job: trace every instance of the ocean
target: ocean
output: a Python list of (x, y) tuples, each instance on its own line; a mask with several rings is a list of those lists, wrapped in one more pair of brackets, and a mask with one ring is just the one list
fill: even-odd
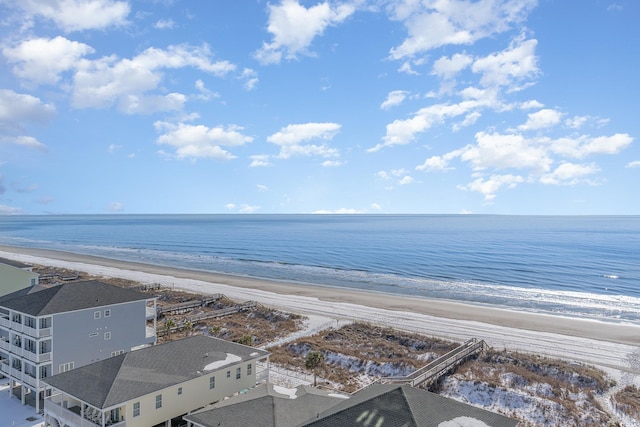
[(640, 323), (640, 216), (514, 216), (472, 215), (61, 215), (57, 216), (0, 216), (0, 244), (57, 250), (136, 262), (291, 282), (302, 286), (312, 284), (449, 300), (521, 310), (618, 322)]

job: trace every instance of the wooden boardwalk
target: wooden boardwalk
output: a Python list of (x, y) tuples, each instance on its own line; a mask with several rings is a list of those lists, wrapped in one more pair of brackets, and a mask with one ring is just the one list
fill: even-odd
[[(185, 319), (175, 322), (175, 325), (170, 328), (170, 333), (180, 331), (189, 325), (192, 327), (201, 322), (210, 319), (219, 318), (250, 309), (255, 308), (258, 304), (253, 301), (249, 301), (235, 305), (234, 306), (212, 311), (211, 312), (199, 314), (187, 317)], [(169, 331), (165, 328), (157, 329), (157, 335), (160, 336), (166, 335)]]
[(386, 384), (406, 384), (415, 387), (432, 383), (444, 374), (454, 367), (471, 357), (486, 350), (489, 346), (482, 340), (472, 338), (457, 348), (447, 353), (423, 367), (406, 376), (398, 377), (385, 377), (376, 382)]
[(187, 312), (192, 310), (196, 308), (208, 306), (210, 304), (223, 298), (225, 296), (222, 294), (215, 294), (209, 297), (196, 300), (192, 300), (181, 303), (174, 304), (163, 307), (157, 307), (156, 312), (156, 318), (167, 314), (179, 314)]

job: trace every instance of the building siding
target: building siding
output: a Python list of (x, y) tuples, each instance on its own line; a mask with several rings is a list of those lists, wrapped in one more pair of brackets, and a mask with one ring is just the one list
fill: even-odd
[[(146, 338), (146, 302), (143, 300), (126, 303), (106, 306), (53, 315), (52, 319), (53, 343), (53, 374), (58, 374), (60, 365), (73, 361), (75, 367), (81, 366), (111, 357), (113, 352), (122, 351), (127, 352), (143, 343), (153, 344), (155, 338)], [(105, 334), (110, 334), (109, 339), (105, 339)], [(109, 315), (105, 316), (106, 310), (110, 311)], [(94, 313), (99, 313), (98, 319)]]

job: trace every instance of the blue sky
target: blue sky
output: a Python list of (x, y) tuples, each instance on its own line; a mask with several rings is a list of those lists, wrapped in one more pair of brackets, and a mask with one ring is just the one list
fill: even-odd
[(640, 43), (640, 2), (633, 0), (365, 0), (343, 1), (0, 0), (0, 214), (130, 213), (372, 213), (579, 214), (640, 214), (640, 161), (638, 108)]

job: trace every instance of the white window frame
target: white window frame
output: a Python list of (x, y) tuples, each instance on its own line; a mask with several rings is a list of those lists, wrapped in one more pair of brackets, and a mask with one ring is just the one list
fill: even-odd
[(99, 311), (95, 311), (94, 314), (94, 319), (100, 319), (101, 317), (101, 312)]
[(252, 365), (250, 362), (247, 366), (247, 376), (251, 375), (252, 373)]
[(140, 416), (140, 402), (134, 402), (133, 405), (133, 417), (137, 417)]
[(158, 409), (162, 408), (162, 394), (159, 394), (155, 396), (155, 405), (156, 409)]
[(111, 315), (111, 311), (110, 309), (106, 309), (105, 311), (104, 309), (104, 315), (105, 319), (106, 317), (110, 317)]
[(110, 340), (111, 338), (111, 332), (109, 331), (110, 332), (105, 332), (104, 335), (104, 340)]
[(236, 370), (236, 378), (237, 380), (241, 378), (241, 367), (237, 367)]
[(215, 389), (215, 376), (213, 376), (209, 378), (209, 388), (210, 390)]

